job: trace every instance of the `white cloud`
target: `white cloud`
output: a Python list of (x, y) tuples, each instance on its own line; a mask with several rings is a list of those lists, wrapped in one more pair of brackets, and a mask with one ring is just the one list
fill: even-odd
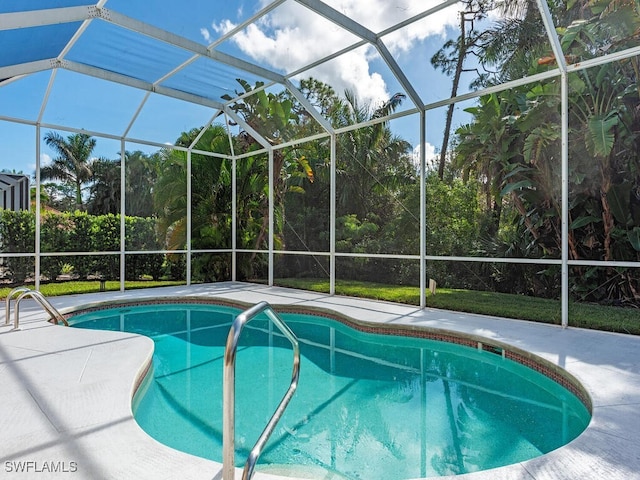
[(233, 29), (236, 26), (228, 19), (226, 19), (221, 22), (218, 24), (214, 23), (213, 22), (211, 26), (213, 30), (220, 34), (224, 34)]
[[(427, 171), (432, 170), (437, 168), (439, 160), (439, 154), (437, 151), (435, 146), (427, 142), (424, 144), (425, 152), (425, 162)], [(412, 160), (418, 172), (420, 171), (420, 145), (416, 145), (412, 152)]]
[(350, 90), (356, 93), (361, 102), (368, 103), (375, 107), (389, 99), (391, 95), (388, 91), (387, 86), (382, 76), (376, 72), (370, 72), (369, 64), (365, 56), (358, 52), (351, 52), (307, 72), (302, 76), (307, 77), (311, 76), (324, 81), (333, 87), (340, 96), (346, 90)]
[[(40, 165), (41, 167), (46, 166), (51, 164), (52, 160), (51, 156), (50, 155), (45, 153), (41, 153), (40, 156)], [(35, 172), (36, 168), (36, 164), (35, 163), (31, 163), (27, 165), (28, 171), (29, 172)]]
[[(376, 33), (381, 32), (389, 27), (399, 23), (423, 12), (427, 9), (442, 3), (438, 0), (334, 0), (325, 0), (326, 3)], [(450, 26), (457, 26), (459, 7), (454, 6), (442, 10), (428, 17), (383, 38), (384, 42), (392, 52), (407, 52), (418, 42), (432, 36), (444, 36), (446, 28)]]
[[(288, 73), (296, 70), (309, 63), (324, 57), (361, 40), (318, 15), (311, 12), (296, 2), (287, 2), (274, 11), (234, 36), (232, 40), (238, 48), (258, 63)], [(341, 95), (345, 89), (353, 90), (361, 101), (375, 105), (388, 99), (390, 95), (385, 81), (381, 73), (372, 71), (370, 63), (376, 53), (372, 45), (368, 45), (343, 55), (326, 64), (304, 73), (303, 77), (313, 76), (329, 84)], [(331, 6), (375, 33), (419, 13), (431, 5), (436, 5), (439, 0), (324, 0)], [(418, 43), (433, 35), (443, 36), (447, 26), (456, 26), (458, 17), (455, 5), (383, 39), (389, 50), (395, 54), (406, 54)], [(236, 26), (231, 20), (227, 19), (211, 26), (217, 33), (224, 34)]]
[(201, 28), (200, 31), (204, 39), (207, 43), (211, 43), (211, 36), (209, 30), (205, 28)]

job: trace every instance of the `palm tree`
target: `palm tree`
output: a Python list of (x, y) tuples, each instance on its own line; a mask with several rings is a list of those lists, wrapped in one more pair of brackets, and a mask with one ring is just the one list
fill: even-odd
[[(493, 70), (476, 84), (482, 86), (515, 80), (527, 76), (542, 56), (551, 52), (551, 47), (535, 0), (497, 0), (493, 7), (500, 17), (492, 26), (478, 36), (476, 53), (479, 57), (485, 71)], [(567, 16), (564, 4), (557, 6), (553, 12), (556, 24), (564, 23), (557, 15)]]
[(512, 98), (504, 98), (495, 93), (480, 97), (478, 106), (468, 108), (464, 110), (474, 116), (473, 122), (462, 126), (456, 131), (459, 141), (455, 154), (455, 167), (462, 169), (464, 181), (471, 177), (477, 178), (481, 185), (485, 198), (486, 210), (492, 214), (492, 224), (490, 228), (490, 236), (499, 231), (502, 205), (501, 191), (505, 177), (508, 172), (508, 166), (518, 155), (518, 141), (519, 133), (513, 125), (513, 116), (518, 104), (517, 95), (513, 94)]
[(93, 163), (93, 182), (90, 188), (90, 199), (87, 205), (88, 212), (93, 215), (116, 214), (120, 213), (120, 160), (115, 161), (103, 158), (98, 158)]
[[(202, 155), (192, 154), (192, 241), (197, 248), (217, 248), (230, 246), (228, 240), (217, 244), (206, 241), (204, 237), (213, 230), (224, 228), (230, 230), (230, 213), (231, 197), (229, 161)], [(182, 249), (186, 245), (187, 231), (187, 153), (181, 150), (167, 149), (160, 152), (158, 179), (153, 189), (155, 207), (160, 220), (161, 233), (167, 237), (167, 247), (171, 249)], [(208, 128), (195, 147), (197, 150), (221, 153), (229, 153), (230, 149), (226, 129), (218, 124)], [(195, 129), (183, 134), (176, 143), (180, 145), (189, 145), (200, 130)], [(227, 231), (221, 237), (228, 237), (231, 232)]]
[[(528, 74), (530, 69), (542, 55), (551, 50), (535, 1), (529, 0), (502, 0), (486, 1), (467, 0), (465, 9), (460, 12), (460, 34), (457, 39), (448, 41), (431, 57), (431, 64), (452, 78), (451, 99), (457, 95), (462, 72), (476, 72), (477, 76), (471, 84), (471, 88), (481, 87), (520, 78)], [(443, 180), (455, 104), (451, 102), (447, 110), (438, 170), (439, 179)], [(487, 17), (492, 13), (501, 17), (487, 28), (483, 30)]]
[[(392, 134), (387, 122), (381, 122), (372, 125), (347, 132), (338, 136), (338, 148), (337, 170), (340, 180), (338, 187), (338, 214), (354, 213), (361, 221), (370, 213), (393, 215), (392, 210), (387, 203), (391, 191), (396, 187), (397, 183), (409, 175), (409, 152), (411, 148), (409, 143)], [(399, 92), (375, 110), (368, 105), (360, 105), (357, 99), (352, 92), (346, 91), (344, 104), (332, 122), (339, 127), (361, 123), (390, 115), (400, 104), (405, 96)], [(386, 198), (381, 202), (381, 196)]]
[(125, 151), (125, 177), (126, 181), (125, 190), (126, 195), (125, 200), (125, 213), (130, 216), (147, 217), (153, 216), (154, 212), (153, 193), (155, 184), (159, 175), (160, 155), (156, 153), (148, 155), (138, 150), (133, 152)]
[(93, 172), (93, 163), (91, 159), (91, 155), (96, 145), (96, 140), (88, 135), (84, 134), (71, 134), (66, 139), (56, 132), (48, 132), (44, 138), (45, 143), (60, 155), (52, 160), (52, 164), (42, 167), (40, 171), (42, 179), (61, 181), (64, 184), (73, 186), (75, 197), (75, 205), (78, 210), (84, 210), (84, 205), (82, 196), (83, 186), (91, 179)]
[[(191, 158), (191, 240), (193, 249), (210, 249), (229, 248), (231, 244), (232, 220), (232, 164), (231, 160), (192, 153)], [(153, 188), (155, 206), (159, 220), (160, 233), (169, 249), (184, 249), (187, 239), (187, 153), (181, 150), (167, 149), (160, 152), (158, 167), (158, 179)], [(257, 156), (242, 159), (237, 162), (237, 204), (238, 240), (240, 248), (253, 248), (262, 230), (262, 218), (256, 212), (261, 214), (268, 182), (263, 157)], [(230, 266), (225, 257), (217, 254), (199, 253), (192, 263), (193, 278), (206, 281), (229, 278)], [(209, 126), (195, 146), (196, 150), (213, 152), (229, 155), (231, 151), (228, 135), (224, 125)], [(248, 278), (253, 274), (257, 263), (243, 257), (239, 260), (238, 270), (241, 278)], [(189, 147), (201, 129), (194, 129), (182, 134), (175, 144)], [(175, 258), (169, 257), (171, 262), (177, 262)]]
[[(258, 81), (254, 88), (247, 81), (239, 80), (245, 92), (235, 92), (239, 95), (256, 91), (231, 107), (234, 111), (243, 116), (244, 120), (272, 146), (276, 146), (296, 138), (305, 119), (300, 114), (294, 101), (283, 92), (279, 94), (268, 93), (260, 89), (264, 84)], [(294, 148), (287, 151), (277, 149), (273, 151), (273, 179), (274, 189), (273, 198), (276, 208), (275, 215), (277, 224), (283, 225), (284, 219), (284, 198), (287, 188), (286, 181), (296, 169), (301, 170), (307, 177), (309, 181), (313, 183), (313, 173), (307, 159)], [(268, 197), (264, 196), (261, 204), (262, 226), (255, 242), (255, 249), (261, 248), (266, 240), (269, 229), (269, 204)], [(261, 148), (259, 144), (248, 132), (241, 132), (238, 136), (239, 147), (244, 153)], [(278, 234), (276, 240), (282, 242), (282, 235)], [(225, 95), (224, 99), (231, 100), (231, 96)]]

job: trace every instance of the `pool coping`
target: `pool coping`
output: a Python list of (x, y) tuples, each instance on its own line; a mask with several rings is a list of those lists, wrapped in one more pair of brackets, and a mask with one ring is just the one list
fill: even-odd
[[(69, 478), (109, 478), (119, 479), (148, 478), (221, 479), (221, 464), (176, 451), (156, 442), (140, 429), (132, 418), (131, 399), (149, 364), (153, 348), (151, 340), (130, 334), (64, 328), (44, 323), (45, 314), (24, 301), (21, 305), (21, 331), (10, 331), (10, 327), (0, 326), (0, 453), (0, 471), (11, 474), (8, 478)], [(51, 302), (62, 311), (106, 301), (115, 303), (150, 298), (207, 298), (236, 304), (266, 300), (281, 309), (310, 309), (342, 313), (362, 326), (444, 332), (480, 340), (518, 352), (530, 352), (558, 371), (578, 380), (586, 389), (592, 408), (592, 420), (584, 433), (564, 447), (528, 461), (487, 471), (442, 478), (466, 480), (511, 479), (559, 480), (588, 479), (640, 479), (640, 365), (640, 337), (594, 331), (432, 309), (238, 282), (223, 282), (213, 284), (58, 297), (51, 297)], [(253, 478), (260, 480), (294, 477), (279, 477), (258, 472)], [(29, 471), (17, 472), (18, 462), (29, 462)]]

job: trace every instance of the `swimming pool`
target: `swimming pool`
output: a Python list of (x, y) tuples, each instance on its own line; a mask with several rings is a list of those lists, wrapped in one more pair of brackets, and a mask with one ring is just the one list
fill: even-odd
[[(544, 375), (508, 359), (498, 347), (475, 348), (413, 337), (363, 333), (335, 320), (309, 315), (285, 313), (281, 315), (300, 339), (302, 359), (300, 386), (259, 461), (258, 470), (302, 476), (300, 472), (322, 472), (322, 478), (400, 479), (454, 474), (492, 468), (529, 459), (552, 450), (574, 439), (587, 425), (591, 416), (582, 402), (572, 393)], [(153, 437), (174, 448), (221, 462), (222, 434), (222, 355), (231, 320), (241, 311), (227, 306), (167, 304), (119, 307), (80, 314), (71, 319), (75, 327), (132, 331), (152, 337), (156, 346), (152, 373), (134, 401), (135, 420)], [(255, 319), (245, 329), (237, 359), (236, 461), (241, 465), (290, 381), (291, 352), (286, 341), (263, 320)]]

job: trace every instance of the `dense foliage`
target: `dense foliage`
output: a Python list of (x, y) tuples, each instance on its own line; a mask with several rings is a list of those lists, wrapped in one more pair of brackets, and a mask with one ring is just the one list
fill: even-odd
[[(457, 129), (454, 163), (467, 178), (474, 177), (483, 188), (487, 207), (493, 211), (495, 237), (486, 246), (486, 252), (498, 256), (515, 256), (533, 258), (560, 258), (562, 245), (561, 228), (561, 76), (551, 80), (536, 82), (481, 97), (477, 105), (466, 110), (473, 116), (472, 122)], [(640, 123), (640, 90), (638, 85), (639, 57), (631, 57), (625, 60), (579, 69), (568, 75), (569, 239), (569, 260), (640, 262), (640, 159), (638, 155)], [(604, 2), (550, 4), (566, 62), (577, 65), (590, 59), (636, 46), (640, 17), (635, 3)], [(477, 34), (470, 32), (464, 52), (471, 48), (485, 59), (493, 59), (497, 74), (484, 76), (487, 85), (511, 78), (514, 69), (530, 75), (556, 68), (557, 61), (546, 42), (528, 41), (528, 52), (535, 51), (538, 56), (510, 57), (508, 62), (500, 62), (494, 54), (520, 38), (544, 38), (542, 24), (530, 21), (519, 24), (499, 23), (485, 35), (486, 43), (477, 42)], [(634, 305), (640, 304), (640, 277), (637, 268), (577, 266), (571, 270), (571, 289), (576, 299)], [(538, 279), (548, 279), (537, 287), (533, 278), (528, 282), (532, 293), (543, 294), (558, 292), (557, 281), (549, 284), (548, 280), (557, 276), (557, 267), (539, 269)], [(521, 5), (529, 12), (533, 5)]]
[[(191, 281), (213, 281), (231, 279), (233, 247), (237, 250), (237, 279), (263, 279), (267, 276), (269, 242), (276, 250), (276, 277), (328, 278), (331, 243), (331, 140), (326, 136), (303, 142), (298, 140), (324, 132), (317, 119), (287, 90), (276, 92), (239, 80), (238, 99), (229, 106), (243, 121), (194, 128), (177, 138), (178, 149), (166, 148), (155, 153), (125, 152), (125, 249), (137, 253), (127, 256), (126, 278), (143, 275), (185, 278), (187, 243), (192, 247)], [(469, 122), (455, 127), (452, 122), (453, 105), (448, 111), (438, 169), (426, 172), (426, 231), (427, 275), (444, 287), (477, 289), (558, 298), (560, 290), (559, 265), (446, 260), (440, 257), (482, 257), (557, 260), (561, 257), (562, 76), (557, 75), (479, 97), (467, 111)], [(300, 91), (326, 120), (342, 132), (336, 136), (335, 232), (336, 270), (338, 279), (413, 285), (419, 284), (419, 261), (412, 258), (420, 254), (420, 174), (412, 155), (413, 146), (394, 134), (386, 118), (405, 100), (400, 92), (381, 105), (362, 105), (351, 91), (339, 97), (329, 85), (309, 78), (300, 82)], [(640, 96), (638, 56), (573, 70), (568, 76), (569, 260), (640, 262)], [(44, 140), (60, 154), (51, 168), (43, 170), (43, 178), (55, 180), (41, 191), (42, 204), (68, 213), (43, 214), (41, 237), (42, 252), (89, 251), (120, 252), (121, 160), (91, 159), (94, 140), (78, 133), (65, 138), (51, 131)], [(446, 42), (430, 61), (453, 79), (453, 97), (466, 72), (475, 71), (471, 88), (486, 87), (555, 69), (559, 66), (534, 2), (468, 1), (460, 19), (460, 37)], [(560, 62), (574, 64), (636, 47), (640, 21), (636, 3), (604, 1), (549, 3), (564, 54)], [(636, 306), (640, 305), (640, 276), (637, 268), (573, 265), (569, 276), (574, 299)], [(119, 274), (118, 256), (55, 256), (43, 257), (42, 274), (52, 279), (67, 269), (82, 277), (97, 273), (115, 279)], [(0, 231), (3, 252), (33, 253), (35, 229), (32, 214), (1, 212)], [(20, 282), (32, 273), (32, 256), (6, 259), (14, 281)], [(141, 253), (150, 250), (169, 250), (167, 255)], [(273, 205), (269, 205), (269, 184), (273, 187)], [(263, 149), (272, 148), (272, 159)], [(272, 219), (273, 237), (268, 236)]]
[[(57, 281), (62, 275), (77, 279), (98, 278), (111, 280), (120, 278), (120, 261), (118, 255), (46, 255), (50, 253), (77, 252), (105, 252), (120, 253), (120, 216), (111, 214), (101, 215), (91, 215), (77, 210), (69, 213), (46, 213), (42, 215), (40, 231), (41, 243), (41, 273), (46, 281)], [(3, 262), (4, 277), (13, 283), (19, 284), (33, 278), (35, 266), (34, 262), (35, 230), (35, 213), (27, 211), (14, 212), (7, 210), (0, 210), (0, 248), (3, 252), (18, 253), (32, 252), (30, 255), (5, 258)], [(125, 236), (128, 250), (138, 251), (157, 250), (161, 248), (155, 232), (157, 223), (153, 218), (133, 217), (125, 217)], [(142, 253), (127, 256), (125, 267), (125, 276), (127, 280), (137, 279), (144, 275), (157, 279), (166, 274), (163, 270), (164, 256), (160, 254)]]

